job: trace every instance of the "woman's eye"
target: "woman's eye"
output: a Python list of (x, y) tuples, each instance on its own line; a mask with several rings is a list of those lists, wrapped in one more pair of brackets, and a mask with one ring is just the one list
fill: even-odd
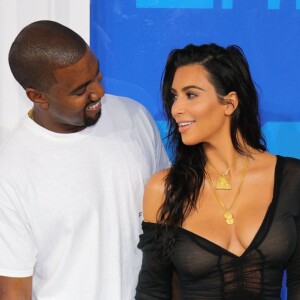
[(196, 97), (197, 95), (193, 93), (188, 93), (186, 94), (188, 99)]
[(171, 99), (173, 102), (176, 101), (177, 97), (177, 95), (172, 93), (171, 95)]

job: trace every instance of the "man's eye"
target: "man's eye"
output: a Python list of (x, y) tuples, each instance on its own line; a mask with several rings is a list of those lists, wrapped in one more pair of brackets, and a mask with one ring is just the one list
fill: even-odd
[(99, 73), (96, 78), (96, 81), (100, 84), (101, 83), (103, 78), (101, 74), (102, 73)]
[(83, 90), (78, 92), (77, 91), (76, 95), (79, 96), (83, 95), (85, 92), (85, 90)]

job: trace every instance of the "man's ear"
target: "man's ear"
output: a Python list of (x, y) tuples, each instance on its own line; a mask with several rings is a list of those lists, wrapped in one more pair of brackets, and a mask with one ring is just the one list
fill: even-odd
[(27, 96), (33, 103), (38, 105), (45, 109), (48, 108), (48, 97), (43, 93), (35, 89), (31, 88), (27, 88), (26, 90), (26, 94)]
[(225, 105), (225, 109), (224, 114), (227, 116), (231, 116), (234, 112), (238, 106), (239, 102), (238, 96), (237, 95), (235, 91), (229, 93), (225, 96), (224, 97)]

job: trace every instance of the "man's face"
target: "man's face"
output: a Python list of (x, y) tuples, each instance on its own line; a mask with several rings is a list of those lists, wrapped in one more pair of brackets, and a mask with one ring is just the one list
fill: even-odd
[(62, 133), (70, 133), (79, 131), (88, 126), (94, 125), (100, 117), (101, 113), (101, 99), (104, 94), (104, 89), (100, 82), (102, 79), (102, 75), (99, 70), (99, 64), (97, 59), (89, 48), (84, 55), (78, 62), (68, 67), (57, 69), (54, 72), (55, 82), (48, 92), (44, 93), (47, 97), (48, 106), (47, 109), (47, 121), (45, 125), (46, 128), (52, 131)]

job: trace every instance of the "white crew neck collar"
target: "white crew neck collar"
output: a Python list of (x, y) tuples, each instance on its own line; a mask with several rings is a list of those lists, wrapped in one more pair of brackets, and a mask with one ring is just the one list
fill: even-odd
[(72, 133), (59, 133), (51, 131), (39, 125), (35, 122), (27, 115), (26, 114), (23, 118), (24, 126), (25, 126), (36, 132), (36, 133), (45, 137), (64, 140), (72, 140), (84, 138), (89, 135), (90, 135), (92, 131), (93, 131), (97, 124), (97, 123), (101, 121), (101, 116), (100, 118), (96, 124), (92, 126), (89, 126), (80, 131)]

